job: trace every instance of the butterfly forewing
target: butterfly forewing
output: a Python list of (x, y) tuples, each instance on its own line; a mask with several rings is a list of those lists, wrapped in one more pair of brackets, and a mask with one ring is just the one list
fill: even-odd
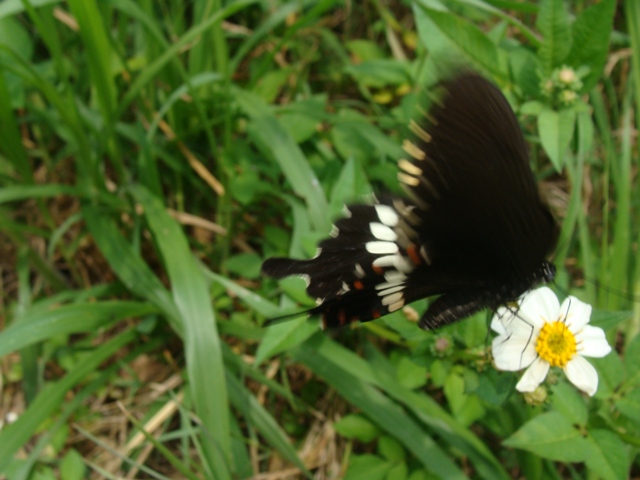
[(507, 101), (497, 87), (475, 73), (463, 73), (440, 84), (431, 91), (431, 102), (410, 126), (414, 138), (404, 142), (405, 157), (400, 159), (398, 178), (408, 197), (385, 197), (373, 205), (353, 205), (348, 208), (348, 216), (337, 221), (330, 237), (319, 243), (319, 254), (311, 260), (269, 259), (263, 264), (263, 272), (277, 278), (292, 275), (305, 276), (309, 282), (307, 292), (318, 300), (318, 306), (310, 312), (321, 314), (326, 325), (337, 326), (353, 320), (365, 321), (384, 315), (420, 298), (441, 294), (421, 319), (420, 326), (427, 329), (450, 323), (484, 308), (494, 308), (517, 297), (539, 281), (549, 279), (550, 265), (544, 261), (556, 242), (556, 225), (547, 207), (541, 202), (528, 160), (525, 143), (516, 118)]

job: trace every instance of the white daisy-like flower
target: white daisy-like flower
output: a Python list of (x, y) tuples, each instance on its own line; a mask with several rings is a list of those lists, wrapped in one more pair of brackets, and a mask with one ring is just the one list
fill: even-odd
[(605, 357), (611, 350), (602, 329), (588, 325), (592, 308), (571, 295), (560, 305), (556, 295), (546, 286), (530, 292), (519, 300), (519, 307), (501, 307), (492, 318), (491, 327), (499, 335), (491, 342), (496, 368), (507, 371), (515, 371), (527, 369), (515, 388), (522, 392), (532, 392), (543, 382), (551, 366), (561, 367), (570, 381), (578, 388), (591, 396), (597, 391), (598, 379), (596, 369), (583, 357)]

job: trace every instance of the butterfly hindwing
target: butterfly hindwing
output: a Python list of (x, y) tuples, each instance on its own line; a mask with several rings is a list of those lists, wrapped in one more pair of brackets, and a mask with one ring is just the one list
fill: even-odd
[[(331, 236), (321, 242), (317, 256), (309, 260), (295, 260), (283, 258), (268, 259), (263, 265), (263, 272), (275, 278), (296, 275), (305, 277), (308, 282), (307, 293), (318, 300), (319, 305), (310, 312), (322, 315), (325, 326), (332, 327), (339, 326), (352, 321), (367, 321), (397, 310), (408, 303), (405, 293), (416, 272), (425, 268), (425, 261), (420, 252), (417, 233), (402, 213), (407, 213), (411, 208), (400, 199), (389, 198), (371, 205), (354, 205), (347, 207), (347, 216), (337, 221), (332, 230)], [(416, 300), (412, 294), (410, 301)]]

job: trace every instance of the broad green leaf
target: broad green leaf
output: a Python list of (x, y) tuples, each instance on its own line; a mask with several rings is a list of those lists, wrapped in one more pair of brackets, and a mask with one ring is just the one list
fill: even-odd
[(432, 480), (432, 476), (427, 472), (424, 470), (414, 470), (409, 476), (406, 480)]
[(60, 464), (60, 477), (66, 480), (80, 480), (85, 478), (86, 471), (86, 467), (83, 461), (83, 458), (77, 450), (71, 448), (64, 456)]
[(609, 430), (597, 429), (589, 432), (588, 439), (591, 445), (586, 462), (587, 467), (604, 480), (624, 480), (628, 478), (629, 472), (629, 464), (630, 460), (627, 447), (621, 439), (616, 434)]
[[(415, 8), (424, 13), (443, 35), (453, 44), (471, 61), (496, 77), (505, 78), (505, 65), (502, 65), (500, 53), (496, 46), (483, 31), (471, 23), (450, 13), (437, 10), (420, 5)], [(422, 29), (418, 28), (423, 41), (427, 47), (429, 43), (428, 36), (432, 34), (433, 29)]]
[(242, 276), (243, 278), (254, 279), (259, 277), (262, 260), (256, 253), (242, 253), (229, 257), (226, 263), (226, 267), (231, 273)]
[(485, 410), (477, 396), (472, 394), (470, 395), (465, 393), (465, 385), (463, 377), (453, 370), (445, 381), (444, 388), (444, 392), (449, 404), (453, 416), (462, 424), (468, 426), (479, 419), (485, 414)]
[(495, 406), (502, 405), (506, 400), (515, 390), (515, 386), (517, 382), (515, 375), (510, 372), (499, 372), (493, 369), (492, 368), (480, 375), (478, 388), (475, 392), (481, 399), (490, 404)]
[(610, 330), (622, 323), (633, 318), (633, 311), (615, 311), (593, 310), (590, 322), (593, 326), (599, 327), (606, 331)]
[(406, 356), (402, 356), (396, 364), (397, 371), (396, 376), (400, 384), (407, 388), (412, 389), (418, 388), (424, 386), (427, 382), (427, 368), (423, 366), (418, 365)]
[(377, 127), (364, 118), (348, 110), (342, 110), (340, 118), (335, 120), (335, 124), (331, 131), (333, 145), (343, 158), (348, 159), (353, 157), (365, 168), (371, 164), (373, 159), (382, 156), (398, 159), (403, 153), (398, 143), (388, 137)]
[(353, 158), (349, 158), (345, 164), (337, 180), (334, 184), (331, 193), (330, 209), (332, 216), (336, 217), (342, 213), (345, 205), (356, 202), (357, 203), (361, 202), (364, 196), (371, 193), (371, 187), (362, 169)]
[(317, 324), (308, 320), (304, 314), (299, 318), (286, 321), (282, 323), (271, 326), (265, 328), (265, 333), (258, 347), (256, 354), (255, 364), (259, 365), (267, 359), (298, 346), (304, 342), (310, 337), (318, 332), (319, 328)]
[(330, 132), (332, 145), (340, 156), (347, 161), (352, 159), (356, 161), (361, 165), (366, 165), (372, 156), (373, 150), (371, 143), (367, 141), (361, 133), (360, 129), (365, 123), (365, 121), (357, 121), (347, 120), (343, 121), (335, 122)]
[(269, 103), (273, 103), (292, 73), (290, 68), (292, 67), (269, 71), (259, 79), (252, 92), (260, 96), (262, 100)]
[(568, 149), (573, 133), (575, 121), (575, 112), (568, 109), (557, 111), (548, 109), (542, 112), (538, 118), (538, 131), (542, 145), (557, 171), (561, 171), (565, 162), (565, 155)]
[[(509, 51), (509, 61), (513, 80), (515, 84), (522, 92), (524, 98), (538, 98), (540, 95), (540, 80), (539, 73), (541, 69), (540, 59), (535, 53), (528, 49), (523, 47), (519, 47)], [(534, 113), (525, 111), (523, 105), (520, 109), (520, 113)]]
[(627, 393), (619, 398), (615, 403), (616, 408), (624, 415), (636, 421), (636, 422), (640, 422), (640, 388), (637, 387), (636, 389), (632, 391)]
[(399, 462), (394, 462), (394, 464), (388, 473), (385, 480), (407, 480), (408, 468), (407, 463), (403, 461)]
[(378, 442), (378, 450), (381, 456), (392, 462), (397, 462), (405, 460), (406, 456), (406, 452), (400, 443), (394, 438), (387, 435), (383, 435)]
[(553, 396), (552, 401), (553, 409), (559, 412), (574, 425), (586, 426), (588, 415), (587, 406), (583, 397), (576, 388), (566, 382), (560, 382), (552, 387)]
[(356, 63), (359, 63), (371, 60), (384, 58), (385, 55), (382, 49), (373, 41), (362, 39), (357, 39), (346, 42), (346, 48), (355, 57)]
[(510, 437), (502, 443), (506, 446), (526, 450), (544, 458), (564, 462), (582, 462), (588, 458), (590, 449), (587, 441), (577, 429), (559, 412), (549, 412), (537, 416), (526, 423)]
[(627, 376), (632, 379), (638, 379), (640, 375), (640, 334), (636, 334), (634, 338), (625, 346), (624, 357), (624, 364), (626, 368)]
[(598, 373), (598, 390), (594, 397), (604, 399), (610, 397), (625, 378), (625, 372), (624, 365), (618, 355), (614, 354), (609, 354), (602, 358), (589, 358), (589, 362), (595, 367)]
[(560, 67), (565, 60), (572, 46), (569, 19), (563, 0), (542, 0), (536, 23), (537, 28), (543, 36), (543, 41), (538, 53), (543, 65), (545, 76), (550, 75), (554, 68)]
[(398, 85), (411, 83), (411, 78), (408, 64), (392, 59), (376, 59), (345, 67), (345, 72), (353, 76), (356, 81), (366, 86), (380, 88), (391, 85)]
[[(320, 121), (318, 118), (296, 111), (286, 112), (279, 115), (279, 119), (282, 125), (288, 132), (294, 141), (299, 144), (306, 141), (317, 134)], [(320, 105), (320, 109), (324, 109), (324, 105)]]
[(355, 438), (364, 443), (368, 443), (370, 442), (380, 435), (380, 431), (375, 424), (365, 417), (359, 414), (348, 414), (336, 422), (333, 426), (336, 431), (341, 435), (347, 438)]
[(616, 0), (602, 0), (581, 12), (572, 26), (572, 47), (565, 62), (577, 69), (583, 66), (589, 66), (589, 73), (583, 79), (583, 91), (588, 92), (595, 86), (602, 73), (609, 50), (609, 41), (613, 26), (613, 19), (616, 9)]
[(393, 464), (377, 456), (369, 454), (365, 454), (363, 455), (354, 456), (349, 463), (347, 471), (344, 477), (344, 480), (381, 480), (385, 479)]

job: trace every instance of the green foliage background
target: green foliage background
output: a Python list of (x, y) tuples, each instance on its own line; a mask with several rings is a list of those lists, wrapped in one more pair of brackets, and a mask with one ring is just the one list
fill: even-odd
[[(115, 477), (129, 473), (147, 478), (247, 478), (292, 467), (299, 478), (397, 479), (464, 478), (626, 478), (637, 474), (640, 439), (640, 307), (629, 299), (640, 290), (640, 270), (637, 263), (639, 202), (637, 132), (640, 101), (640, 2), (578, 1), (432, 0), (389, 2), (292, 1), (6, 0), (0, 4), (0, 262), (2, 283), (0, 350), (4, 387), (1, 414), (17, 409), (18, 418), (0, 429), (0, 471), (9, 479)], [(571, 293), (596, 306), (593, 323), (604, 328), (616, 352), (594, 362), (601, 380), (597, 395), (586, 399), (559, 376), (550, 379), (547, 400), (531, 407), (513, 390), (518, 375), (494, 372), (489, 359), (486, 314), (431, 334), (420, 330), (401, 312), (329, 337), (303, 318), (263, 330), (264, 320), (311, 304), (299, 279), (276, 282), (259, 276), (260, 262), (271, 255), (311, 256), (344, 204), (376, 191), (397, 191), (395, 162), (420, 89), (435, 79), (445, 63), (471, 65), (500, 85), (520, 118), (531, 150), (532, 166), (563, 228), (556, 257), (559, 291)], [(91, 406), (105, 399), (122, 400), (121, 421), (128, 426), (127, 441), (164, 406), (175, 406), (175, 413), (143, 438), (151, 450), (114, 444), (92, 432), (102, 413)], [(138, 401), (151, 386), (134, 366), (151, 357), (181, 382), (149, 403)], [(337, 431), (330, 444), (316, 442), (319, 453), (334, 452), (332, 463), (302, 453), (317, 418)], [(557, 79), (562, 68), (571, 68), (580, 77), (568, 93)]]

